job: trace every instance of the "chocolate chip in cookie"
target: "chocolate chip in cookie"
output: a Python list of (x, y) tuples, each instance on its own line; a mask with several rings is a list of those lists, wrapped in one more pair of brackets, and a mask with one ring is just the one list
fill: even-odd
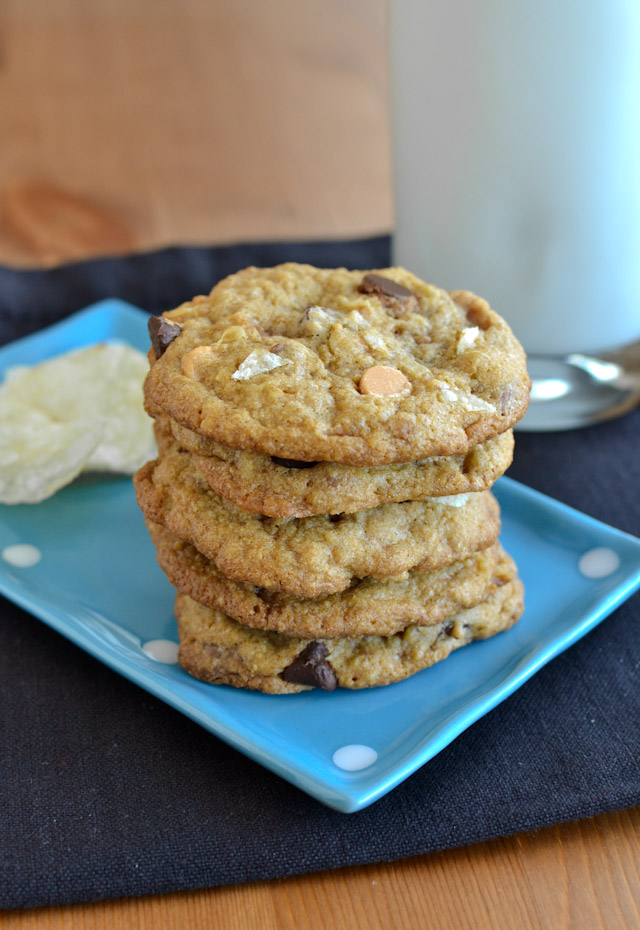
[(147, 323), (153, 349), (158, 359), (162, 356), (171, 342), (181, 333), (181, 327), (177, 324), (170, 321), (161, 316), (152, 316)]
[(371, 294), (394, 301), (398, 301), (402, 303), (406, 302), (415, 297), (412, 291), (400, 284), (390, 279), (376, 273), (368, 273), (365, 276), (359, 289), (361, 293)]
[(271, 456), (271, 460), (274, 464), (285, 468), (294, 469), (306, 469), (311, 468), (318, 464), (317, 462), (309, 462), (291, 459), (283, 458), (276, 456)]
[(331, 691), (337, 687), (337, 675), (326, 659), (328, 652), (326, 645), (318, 642), (311, 642), (282, 673), (282, 678), (286, 681), (318, 687), (324, 690)]

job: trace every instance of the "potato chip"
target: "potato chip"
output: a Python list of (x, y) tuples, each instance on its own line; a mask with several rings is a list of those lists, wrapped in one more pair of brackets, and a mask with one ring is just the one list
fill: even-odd
[(0, 389), (0, 500), (4, 503), (36, 503), (49, 497), (83, 471), (107, 471), (131, 474), (156, 452), (151, 422), (142, 408), (142, 385), (147, 369), (146, 356), (128, 346), (119, 344), (101, 344), (72, 352), (30, 368), (13, 369)]

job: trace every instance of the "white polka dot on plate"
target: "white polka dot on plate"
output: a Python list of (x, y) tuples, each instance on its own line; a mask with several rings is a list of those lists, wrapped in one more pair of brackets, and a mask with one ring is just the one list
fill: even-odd
[(148, 641), (142, 645), (142, 649), (145, 654), (156, 661), (166, 664), (176, 664), (178, 660), (178, 644), (172, 641), (161, 639)]
[(359, 744), (351, 744), (339, 748), (333, 755), (333, 761), (336, 766), (346, 771), (358, 771), (366, 768), (374, 764), (378, 757), (378, 753), (372, 748), (368, 746)]
[(620, 559), (616, 552), (609, 548), (603, 547), (598, 547), (585, 552), (581, 557), (578, 564), (579, 570), (585, 577), (592, 578), (601, 578), (606, 577), (614, 573), (618, 568), (620, 564)]
[(9, 546), (2, 550), (2, 559), (9, 564), (15, 567), (25, 568), (34, 566), (42, 559), (42, 553), (38, 548), (30, 544), (17, 544)]

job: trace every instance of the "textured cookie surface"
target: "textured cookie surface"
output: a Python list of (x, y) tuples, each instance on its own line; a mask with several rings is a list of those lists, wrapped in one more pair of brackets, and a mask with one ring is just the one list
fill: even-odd
[(461, 561), (429, 572), (410, 571), (382, 582), (366, 577), (340, 593), (309, 598), (291, 596), (234, 581), (225, 575), (192, 546), (176, 537), (163, 526), (146, 521), (155, 546), (158, 562), (172, 584), (182, 593), (205, 605), (219, 609), (243, 625), (301, 636), (325, 638), (338, 636), (387, 635), (398, 632), (410, 624), (429, 625), (439, 622), (454, 612), (473, 606), (488, 597), (493, 589), (504, 583), (505, 575), (516, 570), (511, 559), (497, 543)]
[(321, 642), (243, 627), (220, 611), (202, 606), (185, 595), (177, 595), (176, 608), (180, 641), (179, 660), (181, 665), (194, 676), (208, 682), (258, 690), (274, 694), (300, 692), (314, 686), (330, 690), (336, 685), (343, 688), (356, 689), (385, 685), (408, 677), (447, 657), (452, 651), (475, 640), (485, 639), (509, 628), (520, 617), (523, 607), (523, 586), (514, 574), (483, 602), (429, 627), (409, 626), (400, 633), (390, 636), (326, 639)]
[(154, 425), (159, 446), (170, 444), (174, 437), (182, 447), (194, 453), (194, 461), (213, 490), (245, 510), (280, 518), (340, 513), (369, 509), (381, 504), (482, 491), (491, 487), (510, 465), (513, 453), (513, 432), (509, 430), (490, 440), (475, 446), (465, 454), (431, 458), (415, 463), (360, 467), (324, 462), (313, 463), (287, 462), (257, 453), (231, 449), (184, 428), (163, 416)]
[(499, 506), (489, 491), (457, 497), (381, 505), (377, 508), (336, 516), (321, 515), (300, 519), (278, 519), (262, 517), (243, 510), (215, 493), (195, 466), (191, 454), (175, 450), (143, 466), (134, 478), (139, 505), (148, 518), (169, 528), (174, 534), (193, 545), (231, 579), (308, 598), (347, 589), (354, 578), (393, 576), (415, 567), (425, 571), (459, 561), (478, 549), (484, 549), (496, 540), (500, 527)]
[[(163, 316), (181, 331), (159, 354), (152, 348), (145, 392), (148, 410), (162, 410), (183, 426), (227, 446), (296, 460), (337, 462), (354, 465), (377, 465), (413, 461), (432, 456), (465, 454), (471, 447), (509, 429), (526, 411), (529, 387), (524, 353), (506, 323), (482, 300), (465, 291), (449, 293), (425, 283), (401, 268), (382, 269), (382, 289), (369, 286), (370, 274), (289, 264), (269, 269), (249, 268), (220, 282), (208, 298), (199, 298)], [(401, 285), (400, 298), (385, 293), (384, 280)]]

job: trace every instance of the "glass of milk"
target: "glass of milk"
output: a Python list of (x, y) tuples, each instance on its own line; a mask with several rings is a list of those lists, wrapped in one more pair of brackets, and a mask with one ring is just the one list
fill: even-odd
[(631, 0), (390, 0), (391, 85), (396, 211), (394, 262), (445, 288), (467, 288), (483, 296), (508, 321), (530, 355), (559, 357), (576, 351), (595, 355), (640, 339), (640, 2)]

